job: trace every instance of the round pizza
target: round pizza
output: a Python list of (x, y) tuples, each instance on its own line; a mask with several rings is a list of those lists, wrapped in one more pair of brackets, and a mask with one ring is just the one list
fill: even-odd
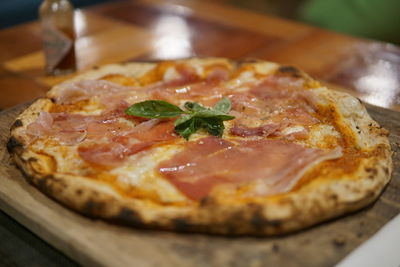
[(37, 100), (18, 117), (12, 127), (8, 148), (18, 166), (32, 184), (50, 197), (87, 216), (138, 227), (232, 235), (274, 235), (298, 230), (363, 207), (375, 200), (389, 181), (392, 170), (391, 149), (387, 138), (388, 132), (371, 119), (361, 101), (345, 93), (330, 90), (296, 68), (258, 60), (237, 62), (221, 58), (195, 58), (182, 60), (147, 63), (136, 62), (103, 66), (86, 72), (52, 88), (45, 97)]

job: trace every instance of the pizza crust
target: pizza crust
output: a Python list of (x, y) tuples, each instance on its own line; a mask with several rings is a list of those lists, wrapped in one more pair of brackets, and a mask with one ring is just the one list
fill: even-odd
[[(129, 198), (123, 196), (107, 183), (75, 175), (70, 175), (53, 172), (53, 160), (27, 149), (27, 142), (24, 132), (25, 127), (36, 119), (39, 112), (49, 110), (52, 104), (50, 99), (57, 95), (59, 87), (55, 86), (48, 94), (48, 98), (39, 99), (19, 116), (12, 127), (8, 147), (10, 153), (19, 167), (31, 183), (44, 193), (68, 207), (90, 217), (100, 218), (119, 223), (148, 228), (230, 235), (274, 235), (292, 232), (361, 208), (374, 201), (389, 181), (392, 171), (391, 151), (386, 131), (371, 119), (361, 101), (347, 94), (320, 87), (316, 92), (327, 101), (338, 103), (335, 107), (340, 115), (337, 121), (349, 130), (361, 150), (371, 152), (371, 156), (361, 160), (356, 171), (337, 177), (333, 174), (315, 179), (292, 191), (281, 195), (255, 198), (250, 202), (236, 201), (227, 201), (209, 196), (200, 202), (184, 206), (162, 205), (147, 199)], [(109, 73), (128, 74), (135, 78), (154, 67), (154, 63), (129, 63), (122, 65), (109, 65), (75, 77), (73, 81), (99, 78)], [(279, 66), (273, 63), (265, 63), (273, 70)], [(211, 62), (220, 59), (207, 59)], [(295, 69), (295, 73), (302, 73)]]

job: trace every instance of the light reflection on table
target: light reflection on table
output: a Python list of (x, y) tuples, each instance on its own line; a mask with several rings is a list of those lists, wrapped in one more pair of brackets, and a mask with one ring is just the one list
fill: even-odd
[(153, 45), (153, 57), (161, 59), (166, 59), (183, 58), (193, 56), (194, 54), (191, 44), (191, 36), (190, 29), (184, 17), (177, 16), (173, 15), (167, 15), (159, 18), (153, 27), (154, 36)]
[(400, 49), (392, 45), (375, 43), (360, 46), (357, 52), (342, 63), (336, 76), (331, 79), (331, 81), (344, 86), (355, 89), (358, 93), (361, 99), (368, 103), (388, 108), (393, 107), (399, 111), (400, 99)]
[[(400, 111), (400, 50), (398, 46), (346, 36), (305, 25), (219, 4), (213, 1), (155, 0), (139, 0), (137, 1), (118, 1), (76, 11), (75, 18), (77, 40), (76, 45), (79, 71), (83, 71), (96, 65), (137, 60), (157, 60), (182, 58), (196, 56), (202, 57), (217, 56), (235, 59), (258, 58), (299, 67), (314, 77), (329, 83), (334, 88), (345, 91), (369, 103)], [(4, 94), (0, 101), (0, 108), (7, 108), (43, 95), (51, 86), (72, 76), (49, 77), (43, 72), (44, 60), (41, 45), (39, 22), (32, 22), (13, 28), (0, 31), (0, 49), (1, 69), (0, 84)]]

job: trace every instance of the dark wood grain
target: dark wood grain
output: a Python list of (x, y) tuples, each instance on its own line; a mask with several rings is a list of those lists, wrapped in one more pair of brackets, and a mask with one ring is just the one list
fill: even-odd
[[(101, 4), (81, 10), (75, 11), (76, 23), (78, 70), (83, 71), (95, 65), (119, 62), (135, 59), (166, 59), (199, 56), (217, 56), (235, 58), (260, 58), (298, 66), (315, 77), (345, 88), (346, 91), (368, 103), (400, 111), (400, 80), (398, 75), (400, 68), (400, 47), (371, 40), (357, 38), (327, 31), (307, 25), (223, 4), (223, 1), (201, 0), (119, 0)], [(42, 95), (43, 91), (55, 84), (70, 78), (70, 76), (49, 77), (44, 74), (44, 59), (41, 47), (40, 26), (38, 22), (32, 22), (0, 31), (0, 68), (7, 70), (9, 76), (0, 81), (1, 95), (0, 110)]]
[(42, 45), (40, 28), (37, 23), (28, 23), (16, 26), (6, 29), (0, 31), (0, 62), (4, 62), (19, 56), (39, 50), (40, 50)]
[(387, 129), (391, 131), (390, 141), (394, 151), (394, 171), (392, 179), (379, 200), (360, 211), (316, 226), (309, 229), (285, 236), (269, 238), (254, 238), (250, 237), (230, 238), (193, 234), (182, 234), (166, 232), (138, 230), (91, 220), (72, 212), (51, 200), (26, 183), (22, 175), (10, 162), (9, 156), (4, 147), (10, 125), (23, 106), (0, 113), (0, 165), (0, 204), (5, 211), (48, 242), (82, 264), (91, 265), (125, 266), (129, 265), (146, 266), (160, 265), (165, 266), (332, 266), (379, 230), (387, 222), (400, 212), (400, 130), (399, 113), (368, 105), (369, 113)]
[(55, 267), (59, 266), (68, 267), (74, 267), (78, 265), (55, 249), (43, 241), (3, 212), (0, 210), (0, 266), (4, 267), (27, 266), (38, 266)]
[(21, 74), (10, 71), (5, 69), (0, 66), (0, 88), (1, 92), (0, 103), (0, 107), (5, 109), (16, 105), (21, 103), (21, 100), (25, 102), (44, 95), (48, 91), (49, 87), (31, 79), (27, 77), (22, 76)]

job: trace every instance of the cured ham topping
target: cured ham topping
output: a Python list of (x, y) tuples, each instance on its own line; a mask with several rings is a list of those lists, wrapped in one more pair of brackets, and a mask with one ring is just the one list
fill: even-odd
[(173, 122), (171, 121), (160, 123), (161, 121), (156, 119), (150, 120), (126, 115), (124, 111), (127, 105), (122, 105), (117, 109), (106, 112), (100, 115), (87, 115), (63, 113), (55, 113), (41, 112), (36, 121), (27, 126), (26, 133), (34, 140), (46, 136), (54, 138), (64, 145), (76, 145), (84, 140), (89, 141), (94, 141), (102, 139), (110, 139), (117, 136), (123, 136), (133, 138), (140, 140), (169, 140), (173, 135)]
[(309, 128), (307, 127), (321, 122), (311, 114), (315, 113), (314, 106), (316, 101), (309, 92), (302, 89), (303, 80), (290, 77), (272, 76), (267, 76), (260, 83), (250, 86), (249, 92), (232, 92), (229, 96), (232, 102), (233, 110), (231, 113), (237, 117), (234, 125), (230, 130), (231, 134), (242, 137), (253, 136), (275, 136), (284, 135), (285, 128), (295, 126), (303, 126), (302, 133), (290, 134), (290, 139), (305, 138)]
[(123, 101), (131, 104), (150, 99), (164, 100), (169, 102), (178, 104), (176, 100), (179, 99), (184, 99), (199, 100), (203, 97), (214, 96), (219, 95), (221, 98), (221, 92), (224, 88), (218, 86), (222, 81), (226, 81), (229, 77), (229, 71), (219, 66), (216, 66), (210, 69), (206, 79), (202, 79), (199, 77), (194, 69), (188, 66), (178, 65), (175, 69), (177, 72), (177, 77), (151, 84), (140, 89), (134, 88), (126, 89), (99, 97), (99, 101), (108, 108), (112, 108), (119, 105)]
[(255, 95), (263, 99), (286, 99), (294, 96), (292, 94), (303, 90), (303, 85), (304, 81), (301, 79), (297, 79), (289, 77), (282, 77), (276, 76), (270, 75), (272, 76), (266, 76), (261, 82), (251, 88), (253, 89), (249, 90)]
[(280, 109), (298, 107), (302, 108), (310, 112), (314, 111), (317, 100), (314, 95), (303, 89), (304, 80), (302, 79), (290, 77), (267, 76), (263, 81), (255, 85), (251, 86), (250, 90), (250, 94), (268, 103), (269, 109), (275, 110)]
[(87, 116), (76, 114), (53, 113), (41, 112), (37, 120), (27, 126), (27, 134), (36, 139), (44, 136), (48, 136), (60, 142), (61, 145), (75, 145), (80, 144), (78, 148), (78, 152), (81, 158), (87, 162), (94, 165), (107, 168), (117, 166), (122, 163), (130, 156), (141, 151), (149, 148), (158, 143), (178, 138), (174, 131), (174, 126), (173, 121), (162, 121), (158, 119), (153, 119), (144, 121), (136, 125), (135, 127), (120, 121), (122, 114), (117, 109), (115, 111), (96, 116)]
[(217, 64), (213, 66), (206, 72), (206, 81), (210, 82), (215, 81), (219, 82), (221, 81), (225, 81), (229, 80), (230, 72), (226, 67), (225, 65), (219, 65)]
[(121, 164), (130, 156), (134, 154), (147, 149), (161, 142), (171, 140), (177, 138), (173, 131), (174, 127), (172, 121), (163, 122), (159, 122), (159, 120), (149, 120), (151, 121), (144, 122), (133, 128), (129, 132), (125, 132), (124, 135), (115, 135), (107, 139), (108, 143), (95, 143), (83, 144), (78, 147), (78, 152), (81, 158), (90, 164), (106, 168), (111, 167), (115, 167)]
[(164, 121), (160, 122), (159, 120), (152, 120), (151, 122), (149, 121), (148, 123), (144, 122), (140, 124), (129, 132), (122, 135), (126, 138), (133, 138), (137, 139), (141, 141), (165, 141), (177, 138), (177, 136), (174, 131), (174, 124), (172, 120)]
[(266, 102), (249, 93), (232, 93), (228, 95), (229, 98), (232, 102), (232, 109), (241, 113), (252, 116), (261, 116), (265, 114), (266, 112), (270, 112), (269, 107)]
[(142, 101), (147, 99), (148, 95), (142, 88), (138, 87), (123, 86), (109, 81), (101, 80), (88, 80), (71, 83), (64, 83), (59, 90), (58, 96), (55, 100), (57, 104), (75, 104), (81, 101), (86, 100), (94, 99), (108, 111), (115, 109), (124, 104), (130, 105), (131, 104)]
[(179, 190), (189, 198), (195, 200), (199, 200), (210, 194), (214, 187), (225, 184), (242, 185), (251, 183), (256, 185), (250, 194), (264, 196), (288, 192), (292, 189), (307, 169), (322, 161), (341, 157), (341, 151), (329, 151), (318, 149), (306, 148), (299, 145), (278, 140), (257, 140), (241, 141), (234, 143), (214, 137), (207, 137), (194, 142), (187, 143), (186, 148), (171, 159), (159, 164), (159, 172)]
[[(188, 84), (194, 83), (201, 80), (200, 79), (200, 78), (196, 72), (196, 70), (192, 67), (188, 65), (183, 64), (179, 64), (175, 66), (176, 73), (177, 71), (178, 76), (164, 82), (165, 86), (177, 87), (182, 86)], [(164, 75), (164, 81), (166, 77), (167, 78), (165, 74)]]
[(258, 127), (247, 127), (243, 125), (235, 125), (230, 129), (230, 133), (234, 135), (243, 137), (254, 136), (267, 136), (274, 135), (281, 127), (281, 125), (277, 123), (273, 123), (265, 125)]
[(271, 117), (271, 121), (276, 122), (284, 122), (288, 124), (289, 125), (299, 125), (308, 126), (316, 124), (320, 122), (320, 121), (302, 108), (289, 108), (282, 112), (275, 115)]
[(207, 173), (208, 166), (204, 165), (196, 165), (203, 160), (201, 159), (212, 155), (223, 149), (227, 149), (232, 147), (233, 143), (226, 140), (214, 137), (207, 137), (195, 142), (186, 143), (186, 148), (183, 152), (179, 153), (171, 159), (160, 163), (159, 168), (160, 173), (162, 174), (184, 194), (193, 199), (200, 199), (207, 195), (213, 186), (217, 185), (221, 181), (213, 179), (203, 179), (198, 177), (203, 171)]
[(154, 144), (154, 142), (144, 142), (132, 144), (122, 144), (117, 142), (115, 143), (95, 143), (83, 145), (79, 146), (78, 150), (79, 156), (87, 162), (91, 164), (96, 166), (105, 168), (116, 167), (124, 162), (128, 156), (132, 155), (148, 148)]
[(133, 87), (122, 86), (118, 84), (111, 82), (103, 80), (85, 80), (72, 83), (66, 83), (61, 85), (59, 89), (58, 95), (55, 99), (56, 103), (61, 104), (72, 104), (80, 101), (89, 99), (94, 96), (99, 95), (103, 96), (107, 96), (118, 93), (130, 91)]
[(82, 119), (83, 117), (79, 115), (74, 115), (62, 113), (53, 113), (41, 112), (37, 120), (27, 126), (26, 133), (34, 140), (41, 137), (45, 136), (49, 136), (53, 137), (61, 143), (69, 145), (82, 141), (86, 136), (86, 122)]
[(150, 93), (152, 99), (164, 100), (169, 102), (176, 103), (178, 99), (189, 99), (193, 101), (200, 101), (204, 97), (216, 97), (221, 98), (223, 92), (227, 89), (218, 85), (229, 78), (229, 71), (217, 66), (209, 71), (207, 78), (202, 80), (200, 78), (194, 79), (184, 79), (180, 78), (171, 81), (159, 83), (151, 86), (149, 90), (149, 95)]
[[(159, 172), (191, 199), (198, 200), (210, 194), (214, 187), (226, 184), (240, 185), (254, 182), (258, 186), (250, 193), (265, 195), (288, 192), (300, 178), (302, 173), (311, 166), (323, 160), (339, 157), (341, 153), (318, 149), (306, 148), (299, 145), (282, 141), (308, 137), (308, 127), (320, 122), (313, 114), (317, 101), (312, 94), (303, 89), (303, 79), (276, 75), (263, 76), (261, 82), (248, 82), (235, 85), (225, 86), (223, 82), (228, 81), (232, 74), (222, 63), (204, 67), (205, 78), (201, 77), (193, 67), (182, 64), (166, 65), (151, 71), (147, 80), (141, 80), (143, 87), (126, 86), (105, 80), (85, 80), (61, 85), (55, 100), (58, 106), (69, 105), (77, 105), (80, 101), (93, 99), (104, 108), (100, 115), (85, 115), (60, 112), (56, 113), (41, 112), (37, 120), (26, 127), (26, 132), (34, 140), (44, 136), (51, 137), (62, 145), (78, 145), (78, 152), (81, 158), (92, 165), (108, 168), (118, 166), (134, 154), (179, 137), (174, 131), (174, 124), (172, 120), (146, 119), (125, 115), (124, 110), (132, 104), (151, 99), (158, 99), (182, 105), (182, 100), (196, 101), (211, 106), (224, 97), (228, 97), (232, 103), (231, 115), (236, 117), (230, 130), (231, 135), (243, 137), (259, 136), (268, 137), (286, 137), (275, 140), (243, 140), (229, 141), (214, 137), (203, 138), (195, 142), (184, 143), (185, 149), (169, 160), (159, 164)], [(120, 81), (124, 77), (107, 77), (111, 80)], [(128, 86), (136, 83), (127, 80)]]
[(50, 131), (51, 133), (51, 129), (53, 122), (53, 117), (50, 113), (41, 111), (36, 121), (32, 123), (27, 126), (27, 133), (32, 136), (36, 137), (40, 137), (42, 135), (47, 135)]
[(229, 78), (229, 71), (219, 66), (210, 69), (206, 79), (201, 79), (194, 68), (179, 63), (174, 69), (178, 76), (168, 79), (159, 81), (151, 84), (145, 87), (124, 86), (107, 80), (87, 80), (62, 84), (54, 101), (58, 104), (73, 104), (85, 100), (96, 98), (107, 110), (111, 110), (117, 107), (123, 102), (131, 104), (150, 99), (160, 99), (172, 102), (177, 98), (188, 98), (207, 95), (207, 96), (215, 94), (215, 90), (209, 90), (221, 82)]
[(261, 114), (250, 112), (247, 108), (247, 115), (236, 111), (230, 112), (237, 117), (234, 126), (230, 129), (230, 133), (234, 135), (243, 137), (252, 136), (275, 136), (282, 135), (282, 132), (285, 128), (293, 126), (303, 126), (303, 134), (299, 135), (300, 134), (292, 135), (303, 138), (308, 131), (308, 126), (310, 126), (321, 122), (303, 108), (298, 107), (294, 108), (290, 108), (274, 111), (276, 112), (260, 111)]

